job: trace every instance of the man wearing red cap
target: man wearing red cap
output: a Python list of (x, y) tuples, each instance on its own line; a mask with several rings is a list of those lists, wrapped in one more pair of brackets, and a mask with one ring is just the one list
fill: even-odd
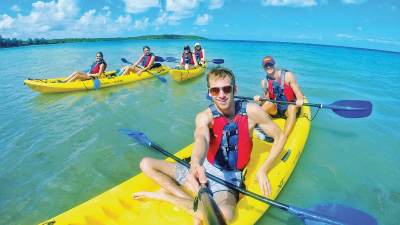
[[(293, 73), (287, 70), (283, 69), (279, 69), (275, 67), (275, 60), (270, 56), (265, 56), (262, 61), (262, 65), (266, 74), (266, 78), (261, 81), (261, 85), (264, 93), (264, 97), (268, 99), (273, 100), (291, 102), (296, 102), (296, 105), (282, 104), (278, 104), (267, 101), (263, 103), (262, 108), (270, 115), (274, 117), (279, 117), (287, 119), (284, 127), (284, 133), (286, 137), (288, 137), (296, 121), (296, 117), (298, 112), (300, 108), (304, 102), (304, 97)], [(260, 96), (254, 96), (254, 100), (257, 102), (260, 102)]]

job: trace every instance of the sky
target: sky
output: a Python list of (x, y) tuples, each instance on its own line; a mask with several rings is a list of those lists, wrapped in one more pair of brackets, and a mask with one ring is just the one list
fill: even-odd
[(126, 37), (153, 34), (179, 34), (198, 35), (211, 39), (234, 40), (250, 40), (307, 43), (376, 49), (400, 52), (400, 0), (248, 0), (73, 0), (53, 0), (31, 1), (23, 0), (17, 1), (1, 0), (0, 11), (0, 36), (7, 38), (17, 38), (21, 39), (34, 38), (101, 37)]

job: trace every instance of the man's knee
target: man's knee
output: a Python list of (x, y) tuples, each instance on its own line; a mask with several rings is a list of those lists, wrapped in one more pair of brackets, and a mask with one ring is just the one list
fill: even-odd
[(222, 213), (226, 221), (227, 223), (228, 221), (228, 223), (232, 221), (235, 215), (235, 210), (230, 207), (226, 208), (222, 207), (221, 210)]
[(154, 163), (152, 163), (154, 160), (152, 158), (146, 157), (142, 159), (140, 163), (140, 167), (143, 172), (144, 172), (148, 171), (152, 169), (152, 166), (150, 166)]

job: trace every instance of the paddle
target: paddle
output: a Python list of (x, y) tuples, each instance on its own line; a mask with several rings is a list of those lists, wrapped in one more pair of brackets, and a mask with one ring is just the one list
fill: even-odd
[[(211, 62), (215, 64), (222, 64), (224, 63), (224, 59), (214, 59), (210, 60), (206, 60), (207, 62)], [(170, 62), (177, 62), (180, 60), (174, 57), (167, 57), (166, 56), (165, 61)]]
[[(166, 79), (158, 75), (153, 73), (148, 70), (146, 71), (155, 77), (163, 83), (166, 83), (167, 81)], [(124, 58), (121, 58), (121, 61), (127, 64), (134, 64), (130, 62), (126, 59)]]
[[(335, 113), (340, 116), (346, 118), (358, 118), (367, 117), (371, 114), (372, 110), (372, 104), (370, 101), (360, 100), (341, 100), (328, 104), (322, 104), (304, 103), (305, 106), (309, 106), (318, 108), (323, 109), (331, 109)], [(291, 102), (279, 101), (262, 98), (261, 101), (267, 101), (279, 104), (287, 104), (296, 105), (296, 102)], [(251, 97), (235, 96), (235, 98), (247, 100), (253, 100), (253, 98)]]
[[(325, 224), (340, 225), (377, 225), (377, 220), (370, 215), (360, 210), (339, 204), (323, 204), (317, 205), (310, 210), (292, 206), (275, 201), (244, 189), (226, 181), (207, 173), (207, 177), (215, 181), (239, 192), (269, 205), (285, 211), (300, 218), (306, 225), (321, 225)], [(153, 149), (158, 151), (166, 156), (189, 168), (189, 164), (151, 141), (144, 133), (137, 131), (125, 129), (119, 130), (130, 137), (138, 143), (144, 145), (151, 147)]]

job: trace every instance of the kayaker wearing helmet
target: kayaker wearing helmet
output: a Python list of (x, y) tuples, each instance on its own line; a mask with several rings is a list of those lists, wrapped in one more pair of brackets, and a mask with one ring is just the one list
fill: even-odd
[(225, 219), (229, 223), (235, 217), (235, 210), (239, 196), (238, 192), (207, 178), (205, 172), (209, 173), (226, 181), (238, 186), (243, 185), (243, 176), (242, 172), (249, 162), (253, 147), (252, 135), (253, 129), (257, 125), (275, 140), (272, 146), (270, 153), (257, 172), (256, 176), (262, 195), (267, 196), (271, 195), (271, 187), (267, 174), (273, 167), (284, 146), (286, 140), (280, 129), (262, 109), (257, 104), (244, 101), (234, 101), (234, 95), (237, 90), (234, 74), (230, 70), (220, 67), (211, 70), (207, 76), (208, 95), (212, 98), (214, 104), (197, 114), (195, 121), (194, 142), (189, 169), (178, 163), (145, 157), (139, 165), (144, 174), (159, 184), (163, 188), (156, 192), (138, 192), (133, 194), (133, 199), (150, 198), (166, 201), (186, 210), (195, 216), (195, 221), (198, 225), (203, 217), (201, 210), (193, 212), (193, 197), (186, 190), (190, 190), (197, 194), (200, 184), (208, 183), (213, 196)]
[[(293, 73), (285, 69), (277, 69), (275, 66), (275, 60), (270, 56), (265, 56), (262, 61), (262, 65), (266, 74), (266, 79), (261, 80), (261, 84), (263, 91), (264, 97), (271, 100), (283, 101), (292, 102), (296, 102), (296, 105), (286, 104), (278, 104), (266, 101), (262, 104), (262, 107), (269, 115), (284, 118), (286, 118), (284, 129), (284, 133), (287, 138), (291, 132), (296, 121), (297, 113), (300, 108), (304, 102), (304, 97)], [(260, 104), (260, 96), (254, 96), (254, 100)]]
[(78, 80), (83, 80), (81, 81), (98, 78), (99, 77), (105, 72), (107, 65), (103, 58), (103, 53), (101, 52), (97, 52), (96, 55), (96, 61), (92, 64), (90, 69), (89, 72), (76, 71), (67, 77), (63, 82), (72, 82)]
[(139, 75), (143, 72), (148, 70), (152, 68), (155, 64), (155, 55), (151, 52), (150, 51), (150, 47), (148, 46), (143, 46), (143, 55), (133, 64), (129, 66), (124, 67), (122, 75), (125, 75), (131, 73), (129, 72), (133, 72)]
[(195, 56), (191, 51), (189, 45), (185, 45), (184, 48), (184, 50), (182, 54), (180, 63), (181, 67), (185, 69), (186, 70), (192, 69), (193, 67), (197, 67), (198, 65), (196, 59), (195, 61)]
[(200, 43), (196, 42), (198, 43), (195, 43), (194, 48), (194, 53), (196, 60), (199, 65), (204, 65), (206, 60), (205, 59), (205, 50), (201, 47)]

